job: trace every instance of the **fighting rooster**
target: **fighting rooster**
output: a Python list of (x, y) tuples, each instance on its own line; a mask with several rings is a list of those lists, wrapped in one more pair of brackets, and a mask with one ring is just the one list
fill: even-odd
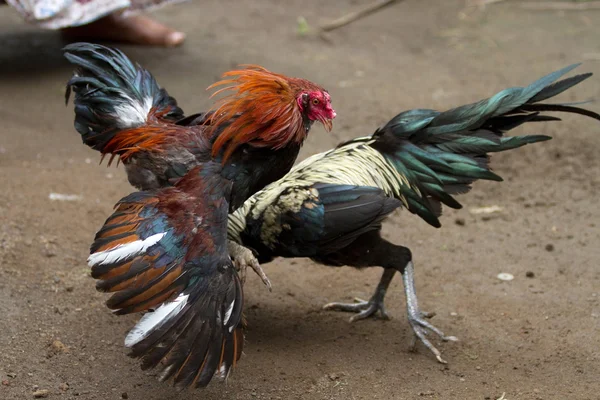
[(238, 258), (240, 247), (227, 242), (227, 214), (239, 206), (252, 194), (289, 171), (314, 121), (321, 121), (328, 131), (335, 115), (329, 94), (321, 87), (304, 79), (291, 78), (254, 66), (225, 73), (224, 79), (210, 88), (221, 87), (216, 93), (230, 93), (216, 102), (210, 111), (185, 117), (174, 99), (160, 87), (148, 71), (133, 64), (121, 51), (93, 44), (79, 43), (65, 47), (65, 57), (79, 68), (67, 84), (67, 102), (72, 90), (75, 95), (75, 126), (85, 144), (100, 152), (124, 163), (130, 183), (141, 190), (122, 199), (95, 238), (88, 261), (99, 290), (114, 293), (106, 304), (118, 314), (148, 311), (125, 339), (133, 357), (143, 357), (142, 368), (161, 367), (163, 380), (172, 377), (177, 386), (205, 387), (214, 375), (225, 377), (240, 356), (243, 344), (242, 323), (243, 296), (240, 279), (230, 257)]
[(429, 331), (446, 340), (455, 340), (431, 324), (418, 306), (414, 282), (414, 272), (411, 252), (408, 248), (391, 243), (380, 236), (381, 223), (395, 208), (404, 207), (434, 227), (440, 227), (441, 204), (457, 209), (462, 207), (453, 196), (468, 192), (473, 182), (479, 179), (502, 181), (500, 177), (489, 169), (489, 153), (504, 151), (551, 139), (542, 135), (503, 137), (504, 133), (524, 123), (536, 121), (558, 121), (558, 118), (540, 114), (545, 111), (559, 111), (581, 114), (600, 120), (600, 115), (574, 106), (542, 103), (588, 78), (592, 74), (583, 74), (556, 82), (558, 78), (574, 69), (574, 65), (542, 78), (526, 87), (506, 89), (491, 98), (443, 112), (426, 109), (417, 109), (400, 113), (371, 136), (354, 139), (326, 152), (312, 156), (295, 167), (283, 178), (254, 195), (230, 217), (229, 238), (257, 251), (259, 261), (265, 263), (276, 257), (309, 257), (317, 262), (331, 266), (350, 266), (360, 268), (379, 266), (385, 269), (371, 300), (352, 304), (336, 303), (327, 304), (324, 308), (358, 313), (351, 320), (366, 318), (380, 312), (385, 318), (384, 295), (397, 270), (402, 274), (407, 303), (408, 321), (417, 338), (429, 348), (440, 362), (444, 362), (440, 353), (425, 336)]
[(330, 131), (336, 114), (332, 108), (330, 94), (321, 87), (307, 80), (276, 74), (258, 66), (249, 66), (223, 74), (224, 79), (212, 85), (208, 89), (220, 88), (212, 96), (228, 92), (207, 112), (184, 116), (175, 99), (160, 87), (149, 71), (135, 65), (119, 50), (88, 43), (75, 43), (65, 47), (65, 57), (78, 68), (67, 85), (66, 100), (74, 93), (75, 115), (75, 128), (80, 133), (84, 143), (112, 160), (115, 156), (124, 163), (129, 182), (138, 189), (145, 190), (169, 186), (199, 164), (212, 160), (223, 163), (222, 175), (233, 182), (230, 209), (236, 209), (251, 195), (269, 183), (282, 177), (293, 165), (301, 147), (315, 121), (319, 121)]

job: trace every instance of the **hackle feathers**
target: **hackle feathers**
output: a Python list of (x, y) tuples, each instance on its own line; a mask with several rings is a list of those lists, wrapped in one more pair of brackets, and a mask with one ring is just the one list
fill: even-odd
[(212, 133), (217, 130), (221, 131), (212, 148), (212, 154), (216, 157), (224, 149), (223, 160), (227, 160), (239, 145), (249, 144), (255, 147), (270, 147), (276, 150), (284, 147), (290, 143), (302, 143), (306, 134), (303, 124), (301, 113), (295, 98), (301, 90), (318, 91), (323, 89), (309, 81), (285, 76), (255, 65), (241, 65), (242, 69), (229, 71), (223, 74), (224, 79), (210, 86), (208, 90), (220, 87), (212, 96), (229, 93), (215, 103), (210, 121)]

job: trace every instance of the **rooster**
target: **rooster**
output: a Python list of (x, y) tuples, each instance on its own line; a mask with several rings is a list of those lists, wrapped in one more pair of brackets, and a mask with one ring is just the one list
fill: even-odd
[(541, 78), (527, 87), (506, 89), (491, 98), (443, 112), (426, 109), (417, 109), (400, 113), (372, 135), (348, 141), (331, 150), (308, 158), (296, 166), (285, 177), (261, 190), (230, 216), (229, 239), (255, 250), (261, 263), (266, 263), (277, 257), (309, 257), (319, 263), (330, 266), (383, 267), (384, 272), (371, 300), (349, 304), (329, 303), (325, 309), (355, 312), (352, 321), (374, 316), (379, 311), (385, 319), (384, 296), (396, 272), (400, 272), (403, 279), (409, 323), (416, 337), (444, 364), (441, 354), (426, 337), (427, 332), (437, 334), (444, 340), (457, 340), (452, 336), (447, 336), (425, 319), (428, 315), (420, 310), (415, 292), (414, 273), (411, 251), (406, 247), (394, 244), (382, 238), (380, 234), (382, 221), (395, 209), (403, 207), (420, 217), (433, 227), (440, 228), (441, 204), (455, 209), (462, 208), (454, 196), (468, 192), (473, 182), (479, 179), (502, 181), (501, 177), (490, 171), (489, 153), (504, 151), (551, 139), (543, 135), (503, 137), (504, 133), (522, 124), (535, 121), (559, 121), (554, 117), (543, 115), (543, 111), (558, 111), (581, 114), (600, 120), (599, 114), (570, 105), (541, 103), (580, 83), (592, 74), (584, 74), (558, 81), (560, 77), (573, 69), (574, 65)]
[[(79, 68), (67, 85), (66, 100), (75, 93), (75, 127), (86, 145), (110, 157), (109, 164), (115, 156), (124, 163), (130, 184), (141, 190), (121, 199), (94, 239), (88, 261), (99, 290), (114, 293), (106, 303), (117, 315), (148, 311), (124, 340), (133, 357), (143, 357), (142, 368), (160, 367), (163, 379), (172, 378), (176, 386), (206, 387), (214, 375), (226, 377), (241, 355), (243, 342), (241, 309), (243, 304), (242, 283), (231, 258), (247, 257), (248, 250), (227, 241), (227, 214), (241, 205), (252, 194), (290, 170), (313, 123), (318, 120), (329, 130), (336, 115), (327, 91), (311, 82), (274, 73), (256, 65), (228, 72), (212, 88), (221, 87), (215, 94), (227, 92), (208, 112), (185, 116), (175, 100), (160, 87), (148, 71), (134, 64), (119, 50), (93, 44), (77, 43), (65, 47), (65, 57)], [(248, 260), (269, 287), (268, 280), (257, 264)]]
[(292, 167), (313, 123), (319, 120), (329, 132), (336, 114), (331, 105), (331, 97), (325, 89), (309, 81), (277, 74), (258, 66), (248, 65), (242, 69), (225, 72), (222, 80), (212, 85), (208, 89), (221, 88), (212, 95), (228, 94), (217, 101), (209, 111), (186, 117), (174, 98), (160, 87), (149, 71), (135, 65), (119, 50), (88, 43), (75, 43), (65, 47), (65, 57), (78, 68), (67, 84), (66, 101), (74, 92), (75, 126), (85, 144), (105, 156), (110, 155), (110, 162), (115, 156), (124, 163), (129, 182), (140, 190), (155, 189), (171, 185), (195, 166), (213, 159), (224, 164), (222, 174), (233, 182), (230, 210), (236, 209), (251, 195), (269, 183), (282, 177)]

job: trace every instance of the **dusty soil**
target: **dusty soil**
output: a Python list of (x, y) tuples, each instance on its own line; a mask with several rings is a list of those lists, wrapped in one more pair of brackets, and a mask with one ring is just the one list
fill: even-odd
[[(85, 263), (89, 243), (117, 200), (131, 191), (121, 169), (98, 167), (99, 155), (83, 146), (72, 125), (72, 109), (64, 107), (63, 86), (71, 71), (61, 56), (59, 35), (30, 29), (7, 7), (0, 8), (0, 316), (0, 399), (32, 399), (36, 390), (45, 390), (49, 398), (78, 399), (383, 399), (496, 399), (505, 394), (505, 399), (600, 399), (600, 211), (597, 198), (600, 193), (599, 124), (585, 118), (565, 117), (564, 122), (529, 126), (527, 132), (553, 135), (554, 140), (495, 157), (493, 166), (506, 180), (502, 183), (480, 183), (462, 199), (465, 209), (446, 213), (439, 231), (406, 212), (397, 213), (385, 226), (386, 237), (410, 247), (415, 255), (418, 290), (423, 309), (437, 312), (434, 323), (462, 341), (438, 344), (449, 364), (441, 365), (421, 346), (415, 354), (407, 351), (411, 334), (406, 320), (400, 280), (396, 278), (386, 299), (392, 321), (372, 320), (350, 324), (347, 315), (320, 310), (325, 302), (370, 296), (381, 270), (328, 269), (305, 260), (279, 260), (266, 266), (275, 290), (269, 294), (254, 277), (247, 285), (247, 315), (250, 325), (243, 362), (225, 385), (217, 383), (198, 393), (180, 393), (139, 369), (137, 361), (127, 358), (121, 342), (136, 317), (114, 317), (103, 304), (105, 296), (96, 292)], [(332, 135), (315, 127), (301, 156), (329, 148), (341, 140), (367, 134), (401, 110), (418, 107), (446, 108), (480, 99), (506, 87), (523, 84), (568, 64), (589, 59), (579, 70), (596, 72), (595, 76), (562, 100), (600, 98), (600, 12), (525, 12), (515, 1), (479, 9), (454, 0), (441, 2), (404, 1), (386, 11), (331, 33), (330, 42), (296, 35), (296, 18), (302, 15), (313, 25), (354, 8), (360, 1), (227, 1), (199, 1), (159, 11), (157, 17), (184, 30), (190, 36), (184, 47), (172, 50), (124, 47), (127, 53), (152, 71), (190, 113), (208, 106), (205, 89), (221, 72), (239, 63), (259, 63), (277, 71), (318, 81), (330, 89), (338, 115)], [(469, 212), (472, 207), (498, 205), (503, 211), (484, 218)], [(81, 195), (80, 201), (49, 201), (49, 193)], [(511, 282), (502, 282), (495, 277), (502, 271), (515, 275)], [(588, 107), (600, 111), (598, 102)]]

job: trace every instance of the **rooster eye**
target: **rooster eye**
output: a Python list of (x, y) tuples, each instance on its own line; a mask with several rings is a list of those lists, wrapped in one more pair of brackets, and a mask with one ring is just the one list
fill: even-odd
[(313, 106), (314, 105), (318, 105), (319, 104), (319, 100), (318, 98), (314, 98), (312, 101)]

